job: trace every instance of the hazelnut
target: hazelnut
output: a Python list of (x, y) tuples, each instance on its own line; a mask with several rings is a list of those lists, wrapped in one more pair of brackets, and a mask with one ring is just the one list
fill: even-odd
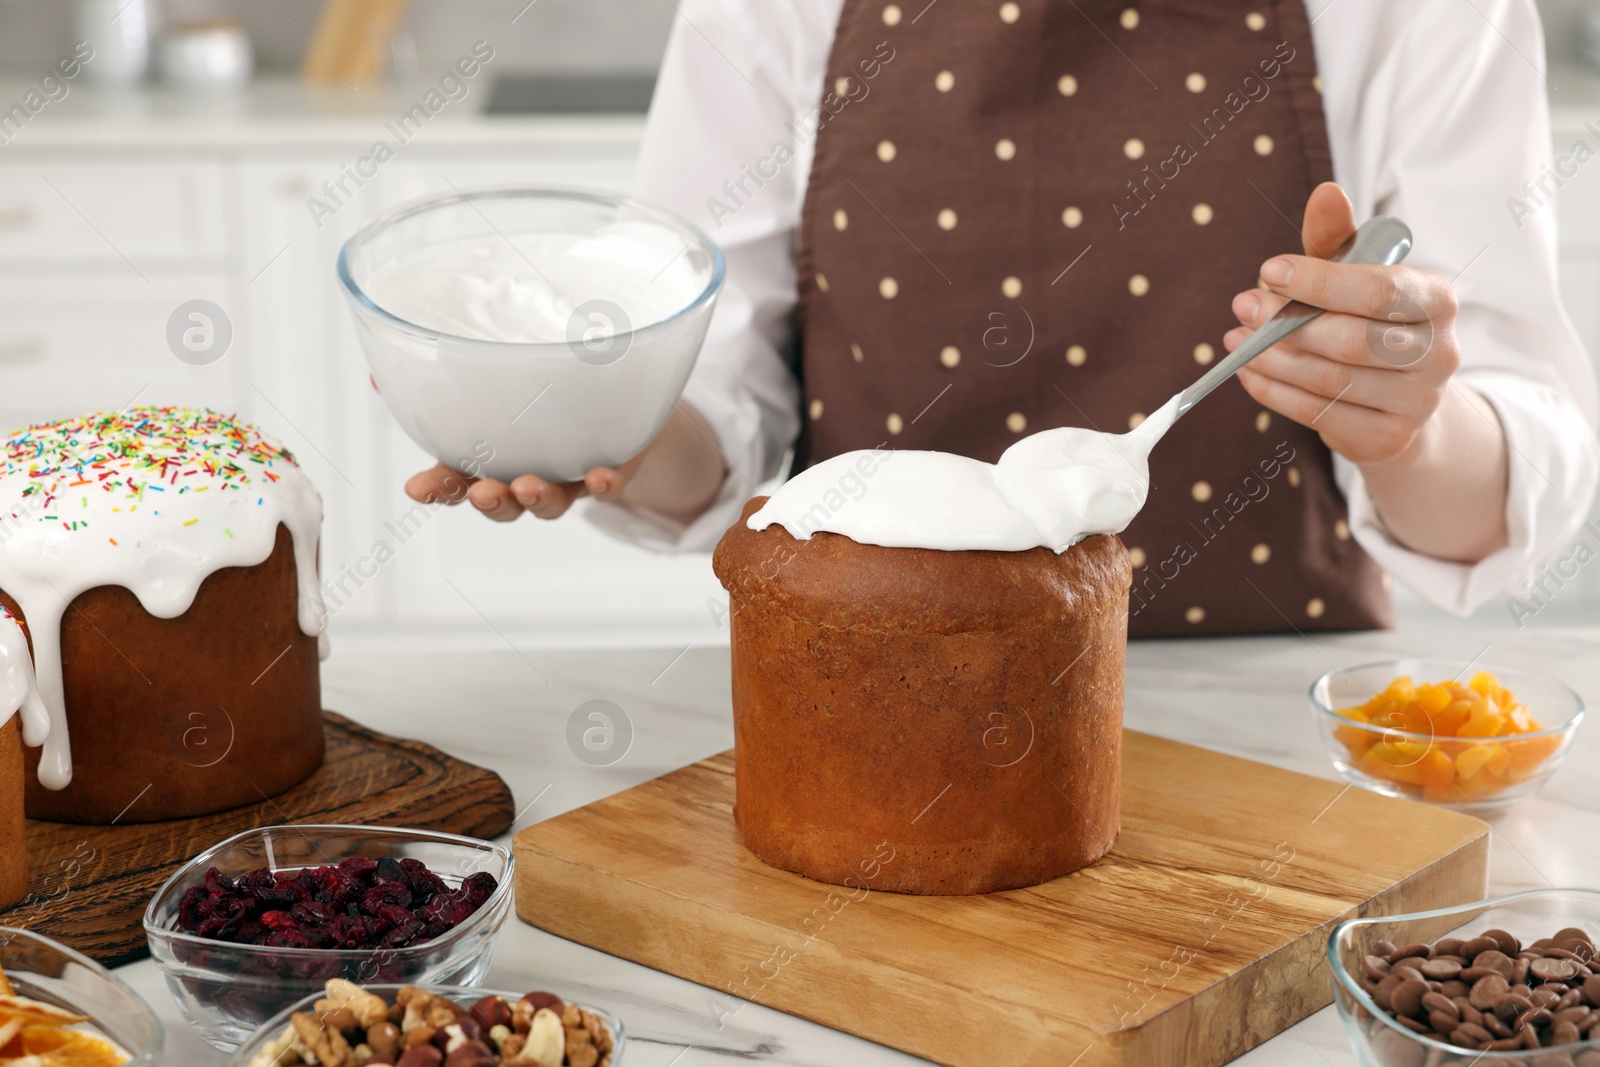
[(500, 1043), (500, 1050), (503, 1060), (508, 1062), (516, 1060), (525, 1046), (527, 1038), (525, 1034), (512, 1033)]
[(462, 1016), (438, 1029), (432, 1043), (448, 1054), (465, 1043), (482, 1041), (482, 1031), (477, 1022), (467, 1016)]
[(548, 992), (537, 991), (528, 993), (522, 998), (523, 1002), (531, 1004), (534, 1009), (549, 1008), (559, 1015), (563, 1010), (563, 1001), (558, 997)]
[(409, 1049), (399, 1060), (397, 1067), (442, 1067), (444, 1060), (444, 1054), (429, 1044)]
[(491, 995), (483, 998), (474, 1004), (469, 1013), (487, 1032), (497, 1026), (511, 1027), (512, 1021), (512, 1011), (504, 998)]
[(372, 1050), (375, 1056), (384, 1058), (392, 1062), (401, 1045), (401, 1034), (395, 1023), (384, 1021), (370, 1028), (366, 1034), (366, 1042)]
[(492, 1045), (497, 1048), (501, 1048), (512, 1034), (512, 1032), (508, 1026), (503, 1025), (499, 1025), (491, 1028), (488, 1033), (487, 1038)]
[(497, 1067), (498, 1059), (493, 1051), (481, 1041), (474, 1041), (463, 1044), (448, 1055), (445, 1060), (444, 1067)]

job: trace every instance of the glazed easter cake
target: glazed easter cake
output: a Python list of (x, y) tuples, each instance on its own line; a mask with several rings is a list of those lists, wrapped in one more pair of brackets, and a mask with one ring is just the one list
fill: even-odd
[(290, 452), (248, 424), (202, 409), (141, 407), (31, 427), (6, 438), (0, 466), (0, 603), (23, 623), (44, 717), (25, 721), (27, 810), (30, 817), (98, 824), (189, 817), (260, 801), (307, 778), (324, 759), (318, 671), (325, 615), (315, 566), (323, 504)]

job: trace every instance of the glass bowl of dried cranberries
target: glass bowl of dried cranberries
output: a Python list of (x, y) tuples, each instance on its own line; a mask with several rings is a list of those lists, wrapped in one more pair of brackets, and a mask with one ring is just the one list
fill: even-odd
[(163, 885), (146, 909), (144, 924), (150, 950), (183, 1014), (207, 1042), (226, 1052), (235, 1049), (270, 1018), (338, 978), (360, 983), (474, 985), (487, 974), (496, 938), (512, 907), (513, 856), (507, 847), (482, 840), (429, 831), (362, 826), (294, 825), (266, 827), (241, 833), (196, 856)]

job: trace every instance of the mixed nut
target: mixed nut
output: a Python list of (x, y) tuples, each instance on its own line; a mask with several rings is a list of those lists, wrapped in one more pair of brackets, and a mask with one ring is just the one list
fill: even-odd
[[(1360, 981), (1378, 1006), (1408, 1031), (1476, 1053), (1527, 1051), (1527, 1063), (1547, 1067), (1600, 1067), (1600, 1048), (1569, 1049), (1583, 1041), (1600, 1040), (1600, 965), (1594, 940), (1582, 929), (1567, 928), (1524, 947), (1514, 935), (1498, 928), (1469, 939), (1450, 938), (1398, 947), (1387, 941), (1376, 941), (1362, 961)], [(1385, 1067), (1407, 1067), (1446, 1062), (1375, 1020), (1372, 1035), (1373, 1049)]]
[(292, 1067), (309, 1063), (323, 1067), (359, 1067), (380, 1064), (402, 1067), (609, 1067), (615, 1040), (605, 1023), (592, 1012), (545, 992), (530, 992), (516, 1002), (491, 994), (466, 1007), (416, 986), (401, 987), (392, 1002), (345, 979), (331, 979), (326, 986), (327, 996), (314, 1004), (314, 1011), (295, 1013), (286, 1029), (252, 1058), (248, 1067)]

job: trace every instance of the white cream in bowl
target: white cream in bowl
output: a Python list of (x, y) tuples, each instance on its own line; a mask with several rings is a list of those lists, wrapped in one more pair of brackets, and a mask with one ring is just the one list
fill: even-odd
[(725, 272), (720, 251), (702, 231), (669, 212), (626, 197), (559, 189), (502, 189), (451, 195), (398, 210), (351, 237), (340, 254), (339, 271), (378, 392), (406, 433), (437, 460), (466, 473), (509, 481), (527, 473), (558, 481), (577, 481), (593, 466), (615, 466), (637, 455), (660, 431), (675, 408), (704, 339)]

